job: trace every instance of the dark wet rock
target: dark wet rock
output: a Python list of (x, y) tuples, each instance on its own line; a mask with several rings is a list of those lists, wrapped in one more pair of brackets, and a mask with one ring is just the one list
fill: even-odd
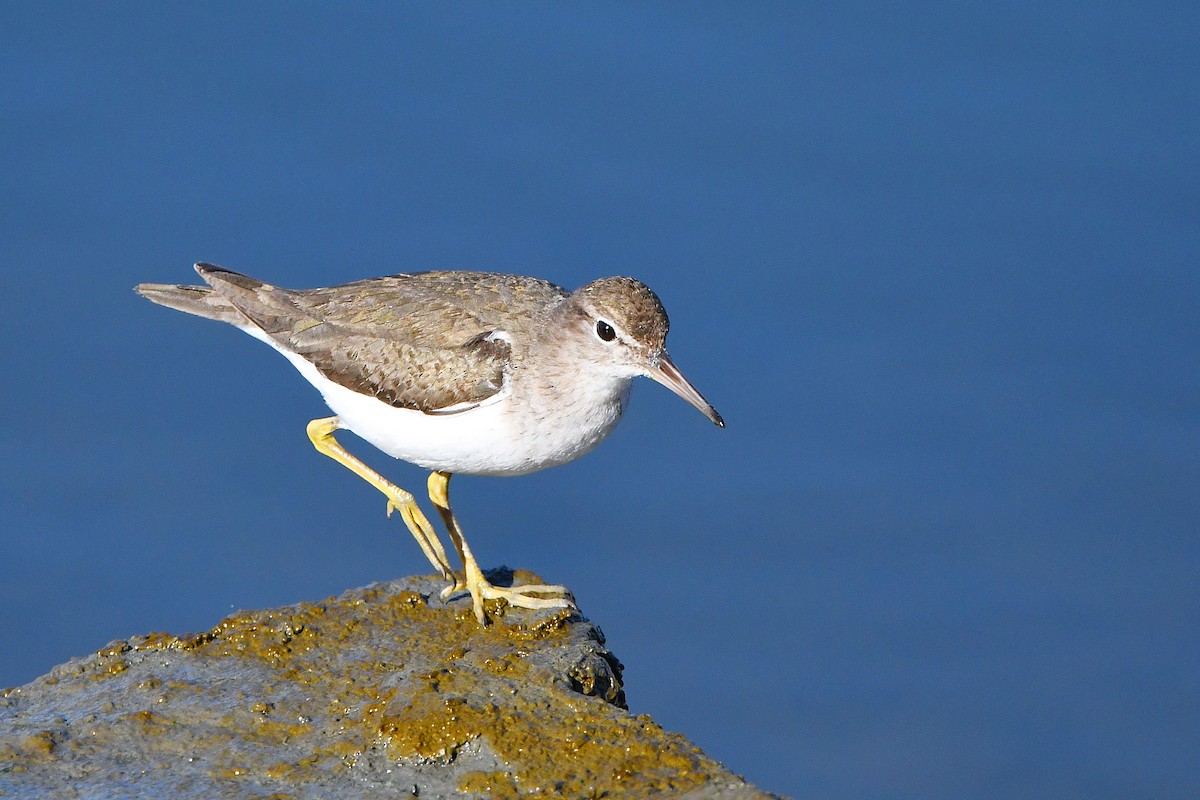
[[(283, 798), (606, 797), (760, 798), (769, 797), (733, 775), (681, 737), (624, 708), (620, 662), (607, 650), (599, 628), (565, 611), (532, 612), (493, 605), (496, 623), (481, 628), (465, 603), (442, 604), (433, 578), (413, 578), (351, 591), (326, 601), (235, 614), (204, 633), (178, 636), (158, 632), (112, 643), (94, 655), (72, 660), (29, 684), (0, 694), (0, 798)], [(536, 576), (518, 575), (519, 582), (538, 582)]]

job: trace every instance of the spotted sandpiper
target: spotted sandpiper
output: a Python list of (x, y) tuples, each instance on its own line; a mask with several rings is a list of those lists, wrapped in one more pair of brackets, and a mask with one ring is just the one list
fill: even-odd
[[(207, 263), (194, 266), (208, 286), (141, 284), (135, 290), (149, 300), (188, 313), (232, 324), (280, 351), (321, 394), (336, 416), (312, 420), (306, 430), (316, 449), (354, 472), (386, 496), (388, 515), (397, 510), (431, 563), (450, 584), (441, 597), (469, 591), (477, 620), (487, 625), (483, 600), (499, 598), (523, 608), (571, 608), (574, 600), (563, 586), (536, 584), (500, 587), (486, 580), (449, 506), (448, 485), (452, 474), (515, 476), (570, 462), (590, 451), (614, 429), (625, 409), (632, 379), (642, 374), (664, 385), (723, 428), (723, 419), (671, 362), (664, 345), (669, 319), (658, 297), (645, 284), (628, 277), (603, 277), (572, 292), (538, 278), (481, 272), (443, 271), (384, 276), (323, 289), (288, 290)], [(429, 469), (428, 492), (464, 565), (461, 577), (453, 571), (438, 537), (411, 494), (390, 482), (345, 450), (333, 435), (344, 427), (389, 455)]]

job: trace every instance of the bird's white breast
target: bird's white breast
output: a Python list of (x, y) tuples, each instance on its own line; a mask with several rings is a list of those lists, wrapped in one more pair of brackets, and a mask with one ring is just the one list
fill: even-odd
[(393, 407), (371, 396), (359, 394), (325, 377), (308, 360), (283, 348), (255, 326), (247, 325), (242, 330), (272, 346), (287, 358), (306, 380), (317, 388), (342, 425), (387, 454), (432, 470), (479, 475), (520, 475), (569, 462), (589, 452), (610, 433), (620, 419), (628, 392), (628, 381), (606, 390), (609, 396), (598, 402), (595, 396), (574, 397), (532, 413), (527, 405), (515, 405), (512, 392), (507, 388), (498, 396), (472, 409), (456, 413), (431, 415), (415, 410)]

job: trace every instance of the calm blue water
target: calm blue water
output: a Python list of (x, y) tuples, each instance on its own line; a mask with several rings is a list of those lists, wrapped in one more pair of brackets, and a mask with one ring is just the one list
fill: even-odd
[[(155, 308), (129, 291), (137, 281), (193, 282), (192, 261), (210, 260), (290, 287), (321, 285), (404, 270), (457, 267), (533, 273), (572, 287), (604, 274), (635, 274), (655, 288), (673, 315), (672, 354), (730, 423), (723, 432), (660, 387), (643, 381), (624, 425), (598, 452), (570, 466), (517, 480), (459, 478), (455, 505), (482, 562), (527, 567), (572, 586), (625, 665), (631, 708), (654, 716), (765, 788), (807, 798), (1195, 798), (1200, 791), (1200, 425), (1200, 54), (1195, 4), (966, 4), (700, 7), (461, 5), (395, 10), (386, 4), (89, 8), (39, 3), (0, 9), (0, 216), (3, 454), (0, 458), (0, 685), (17, 685), (115, 638), (156, 629), (202, 630), (228, 611), (293, 602), (428, 568), (417, 547), (371, 489), (312, 451), (302, 429), (324, 406), (279, 356), (236, 331)], [(422, 472), (356, 447), (404, 486), (420, 487)]]

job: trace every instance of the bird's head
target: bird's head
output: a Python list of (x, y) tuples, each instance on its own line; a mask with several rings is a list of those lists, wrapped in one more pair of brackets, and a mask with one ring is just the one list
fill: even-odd
[(640, 281), (626, 277), (609, 277), (596, 280), (573, 292), (566, 302), (565, 309), (574, 338), (589, 360), (615, 376), (630, 378), (641, 375), (660, 383), (690, 403), (715, 424), (724, 428), (723, 419), (676, 367), (667, 353), (665, 341), (669, 327), (668, 315), (656, 294)]

